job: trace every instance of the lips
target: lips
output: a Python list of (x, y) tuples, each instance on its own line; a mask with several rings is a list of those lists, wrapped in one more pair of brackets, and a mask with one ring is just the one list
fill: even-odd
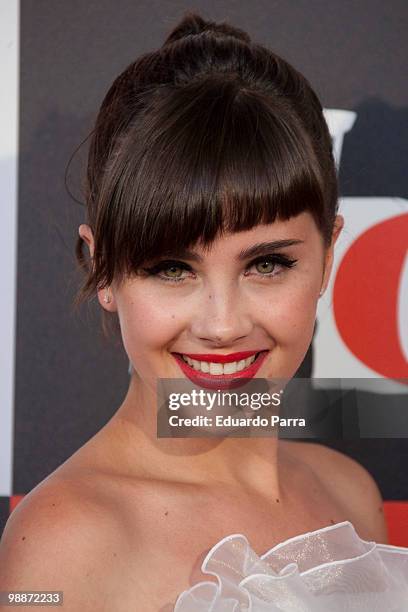
[(254, 355), (262, 351), (248, 351), (232, 353), (228, 355), (204, 354), (192, 354), (182, 353), (192, 359), (199, 361), (206, 361), (216, 363), (227, 363), (231, 362), (238, 361), (245, 359)]
[[(194, 369), (186, 362), (179, 353), (172, 353), (184, 374), (194, 383), (202, 387), (212, 389), (228, 389), (237, 387), (243, 385), (248, 378), (253, 378), (265, 359), (269, 351), (260, 351), (253, 363), (243, 370), (231, 374), (213, 375), (201, 372)], [(226, 363), (247, 358), (257, 353), (256, 351), (247, 351), (245, 352), (235, 353), (228, 355), (183, 354), (197, 360), (222, 363)]]

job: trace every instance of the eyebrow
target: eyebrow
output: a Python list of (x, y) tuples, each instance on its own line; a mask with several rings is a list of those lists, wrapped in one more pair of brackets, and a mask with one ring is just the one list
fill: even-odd
[[(240, 251), (236, 259), (242, 261), (251, 258), (268, 254), (272, 251), (295, 245), (304, 243), (304, 240), (296, 239), (281, 239), (283, 240), (278, 240), (258, 243)], [(166, 253), (166, 256), (176, 257), (187, 260), (198, 262), (202, 262), (203, 258), (195, 252), (187, 249), (177, 249)]]

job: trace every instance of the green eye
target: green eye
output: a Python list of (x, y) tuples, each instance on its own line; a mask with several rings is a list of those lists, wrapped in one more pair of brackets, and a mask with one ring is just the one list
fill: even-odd
[[(190, 278), (195, 277), (191, 276), (184, 275), (184, 271), (190, 274), (193, 272), (190, 266), (183, 262), (175, 260), (164, 260), (153, 266), (141, 269), (149, 276), (153, 276), (162, 281), (177, 283), (182, 283)], [(262, 256), (252, 262), (250, 267), (255, 267), (256, 271), (255, 276), (269, 278), (273, 278), (279, 275), (284, 271), (294, 266), (298, 260), (290, 258), (282, 254), (272, 254), (268, 256)], [(244, 276), (253, 276), (246, 271)]]
[(276, 264), (273, 262), (265, 260), (266, 261), (259, 262), (255, 265), (258, 272), (263, 273), (268, 273), (272, 272)]
[(172, 261), (167, 260), (160, 262), (156, 265), (149, 268), (143, 268), (144, 272), (151, 276), (157, 277), (159, 279), (163, 281), (174, 282), (182, 282), (186, 280), (186, 278), (183, 273), (186, 272), (190, 272), (191, 270), (190, 266), (182, 262)]
[[(168, 278), (179, 278), (182, 274), (182, 269), (179, 267), (175, 266), (171, 266), (163, 270)], [(170, 272), (170, 274), (166, 274), (169, 272)]]

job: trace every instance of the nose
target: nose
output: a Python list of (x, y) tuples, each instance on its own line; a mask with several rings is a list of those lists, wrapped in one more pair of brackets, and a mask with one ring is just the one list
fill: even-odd
[(200, 301), (200, 305), (192, 314), (192, 321), (191, 330), (195, 338), (216, 346), (228, 346), (236, 343), (250, 334), (253, 326), (250, 310), (245, 299), (234, 286), (224, 286), (208, 289)]

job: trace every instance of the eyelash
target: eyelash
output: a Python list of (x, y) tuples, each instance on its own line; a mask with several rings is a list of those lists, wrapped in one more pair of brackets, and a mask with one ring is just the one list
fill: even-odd
[[(192, 271), (191, 267), (187, 264), (181, 261), (171, 260), (165, 260), (149, 268), (143, 268), (143, 271), (149, 276), (156, 276), (161, 280), (172, 283), (177, 283), (185, 281), (185, 278), (168, 278), (159, 275), (159, 273), (172, 267), (183, 269), (187, 271)], [(289, 269), (295, 266), (298, 260), (297, 259), (293, 259), (281, 254), (275, 254), (257, 258), (252, 261), (247, 269), (259, 263), (264, 263), (266, 262), (280, 265), (287, 269)], [(259, 273), (258, 276), (268, 278), (272, 278), (281, 274), (282, 272), (272, 272), (264, 274)]]

